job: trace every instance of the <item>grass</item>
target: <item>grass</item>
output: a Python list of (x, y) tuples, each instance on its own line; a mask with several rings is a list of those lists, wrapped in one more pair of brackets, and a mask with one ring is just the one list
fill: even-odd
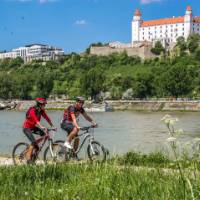
[[(181, 178), (178, 173), (177, 170), (171, 169), (170, 173), (163, 172), (162, 168), (168, 167), (173, 161), (169, 159), (160, 153), (153, 153), (149, 155), (143, 155), (139, 153), (130, 152), (122, 157), (113, 158), (104, 164), (91, 164), (87, 163), (83, 164), (69, 164), (69, 163), (57, 165), (24, 166), (14, 167), (0, 167), (0, 199), (13, 199), (34, 200), (39, 199), (52, 200), (71, 199), (75, 200), (110, 199), (127, 200), (125, 199), (142, 200), (178, 200), (183, 199), (183, 192)], [(191, 183), (195, 199), (200, 199), (200, 182), (198, 169), (191, 171), (194, 172), (193, 176), (188, 176)], [(186, 185), (186, 199), (190, 200), (192, 197), (189, 186)], [(137, 169), (135, 166), (143, 166)], [(150, 166), (152, 170), (148, 170)]]

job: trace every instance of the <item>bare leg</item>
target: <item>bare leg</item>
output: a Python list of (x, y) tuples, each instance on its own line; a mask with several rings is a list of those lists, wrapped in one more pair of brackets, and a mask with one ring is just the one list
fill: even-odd
[(71, 142), (77, 134), (78, 133), (78, 129), (75, 127), (69, 135), (67, 139), (67, 141), (71, 143)]
[(28, 149), (26, 153), (26, 155), (25, 155), (27, 160), (31, 160), (34, 147), (34, 145), (29, 145)]

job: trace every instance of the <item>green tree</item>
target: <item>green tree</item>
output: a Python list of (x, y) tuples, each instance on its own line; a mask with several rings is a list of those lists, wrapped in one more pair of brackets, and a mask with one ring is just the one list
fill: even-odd
[(104, 84), (105, 78), (106, 78), (103, 70), (100, 67), (91, 69), (82, 77), (81, 82), (82, 92), (89, 96), (93, 99), (95, 99), (97, 94), (99, 94), (99, 92), (104, 90)]
[(194, 53), (196, 49), (197, 49), (200, 44), (200, 35), (196, 33), (191, 33), (193, 34), (190, 34), (187, 40), (188, 50), (189, 48), (190, 53)]
[(158, 41), (154, 44), (156, 45), (151, 49), (152, 53), (156, 54), (154, 55), (159, 55), (163, 52), (164, 53), (165, 52), (165, 48), (163, 46), (160, 41)]
[(178, 37), (177, 40), (176, 47), (178, 47), (180, 51), (180, 55), (184, 54), (184, 53), (187, 49), (187, 44), (184, 37), (182, 36)]
[(188, 68), (187, 66), (181, 65), (178, 65), (171, 67), (169, 70), (161, 75), (159, 84), (164, 96), (168, 96), (179, 97), (186, 95), (187, 95), (192, 91), (193, 79), (192, 73)]
[(45, 97), (47, 98), (51, 92), (53, 88), (53, 79), (51, 74), (47, 73), (41, 73), (43, 74), (39, 74), (37, 75), (36, 84), (36, 96), (40, 96)]
[(141, 73), (138, 73), (135, 79), (135, 82), (133, 84), (133, 91), (134, 97), (139, 98), (141, 99), (146, 98), (152, 95), (153, 91), (153, 78), (154, 78), (152, 74), (148, 72), (143, 73), (139, 72)]

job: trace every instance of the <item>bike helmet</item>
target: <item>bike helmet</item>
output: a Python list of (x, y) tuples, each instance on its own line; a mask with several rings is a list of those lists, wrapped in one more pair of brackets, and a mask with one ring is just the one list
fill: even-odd
[(84, 103), (85, 99), (84, 97), (79, 96), (77, 97), (76, 98), (76, 102), (80, 102)]
[(36, 98), (35, 100), (37, 104), (47, 104), (47, 102), (45, 98)]

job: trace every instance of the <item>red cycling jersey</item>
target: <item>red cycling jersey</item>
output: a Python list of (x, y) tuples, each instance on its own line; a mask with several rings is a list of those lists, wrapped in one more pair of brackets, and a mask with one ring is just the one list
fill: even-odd
[(27, 115), (28, 115), (23, 124), (23, 128), (31, 128), (31, 129), (35, 128), (36, 124), (40, 121), (41, 117), (42, 116), (49, 124), (53, 124), (52, 123), (50, 119), (44, 110), (42, 110), (39, 112), (38, 113), (35, 107), (31, 107), (30, 110), (29, 110)]
[(71, 114), (74, 114), (76, 118), (78, 117), (81, 112), (82, 115), (85, 111), (83, 107), (82, 109), (82, 107), (78, 109), (76, 106), (72, 105), (70, 106), (66, 109), (64, 110), (63, 119), (62, 117), (62, 122), (66, 121), (66, 120), (70, 122), (73, 122)]

